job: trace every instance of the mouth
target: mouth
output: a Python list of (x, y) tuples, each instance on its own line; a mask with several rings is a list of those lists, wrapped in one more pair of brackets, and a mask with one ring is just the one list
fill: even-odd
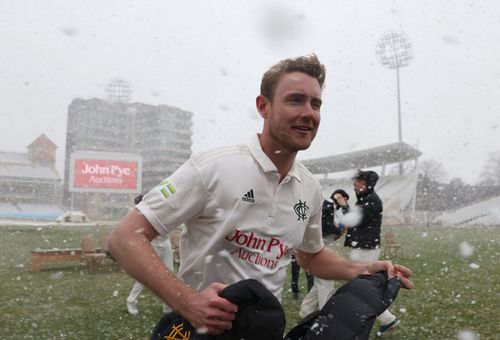
[(313, 131), (313, 128), (309, 126), (301, 125), (297, 125), (299, 126), (294, 126), (293, 129), (297, 130), (303, 133), (307, 133)]

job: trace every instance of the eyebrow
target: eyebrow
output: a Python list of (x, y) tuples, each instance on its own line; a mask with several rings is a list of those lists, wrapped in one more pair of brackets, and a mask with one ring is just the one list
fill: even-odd
[[(286, 95), (285, 98), (292, 98), (294, 97), (304, 99), (309, 96), (301, 92), (293, 92)], [(315, 103), (313, 104), (319, 104), (321, 107), (322, 103), (322, 99), (317, 97), (312, 97), (311, 102)]]

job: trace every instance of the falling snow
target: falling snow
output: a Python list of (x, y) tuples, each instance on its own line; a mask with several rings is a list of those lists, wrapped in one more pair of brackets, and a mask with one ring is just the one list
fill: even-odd
[(473, 331), (467, 330), (462, 330), (458, 332), (457, 336), (457, 340), (479, 340), (479, 334)]
[(58, 280), (63, 278), (64, 276), (63, 272), (59, 271), (60, 272), (53, 273), (49, 275), (49, 278), (53, 280)]
[(362, 219), (362, 213), (361, 209), (357, 206), (353, 206), (348, 213), (345, 213), (342, 217), (340, 223), (341, 223), (348, 226), (358, 226)]
[(223, 250), (218, 253), (219, 255), (219, 256), (227, 258), (231, 258), (231, 254), (226, 250), (225, 249)]
[(459, 250), (460, 254), (462, 257), (467, 258), (473, 255), (474, 253), (474, 247), (469, 244), (468, 242), (464, 241), (459, 244)]

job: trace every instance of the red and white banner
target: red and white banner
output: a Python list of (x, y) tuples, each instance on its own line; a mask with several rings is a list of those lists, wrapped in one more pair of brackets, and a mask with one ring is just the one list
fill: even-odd
[[(72, 191), (126, 192), (140, 192), (140, 180), (142, 176), (140, 174), (141, 168), (140, 159), (102, 159), (105, 157), (87, 158), (73, 157), (71, 179), (71, 187)], [(112, 158), (120, 158), (118, 157), (109, 157)]]

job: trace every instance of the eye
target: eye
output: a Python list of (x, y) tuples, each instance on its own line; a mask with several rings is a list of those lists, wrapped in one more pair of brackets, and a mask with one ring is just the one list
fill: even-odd
[(299, 96), (291, 96), (290, 98), (289, 96), (288, 102), (293, 104), (297, 104), (301, 103), (302, 100), (301, 99)]
[(320, 110), (322, 103), (321, 101), (317, 100), (313, 100), (311, 103), (312, 108), (318, 111)]

